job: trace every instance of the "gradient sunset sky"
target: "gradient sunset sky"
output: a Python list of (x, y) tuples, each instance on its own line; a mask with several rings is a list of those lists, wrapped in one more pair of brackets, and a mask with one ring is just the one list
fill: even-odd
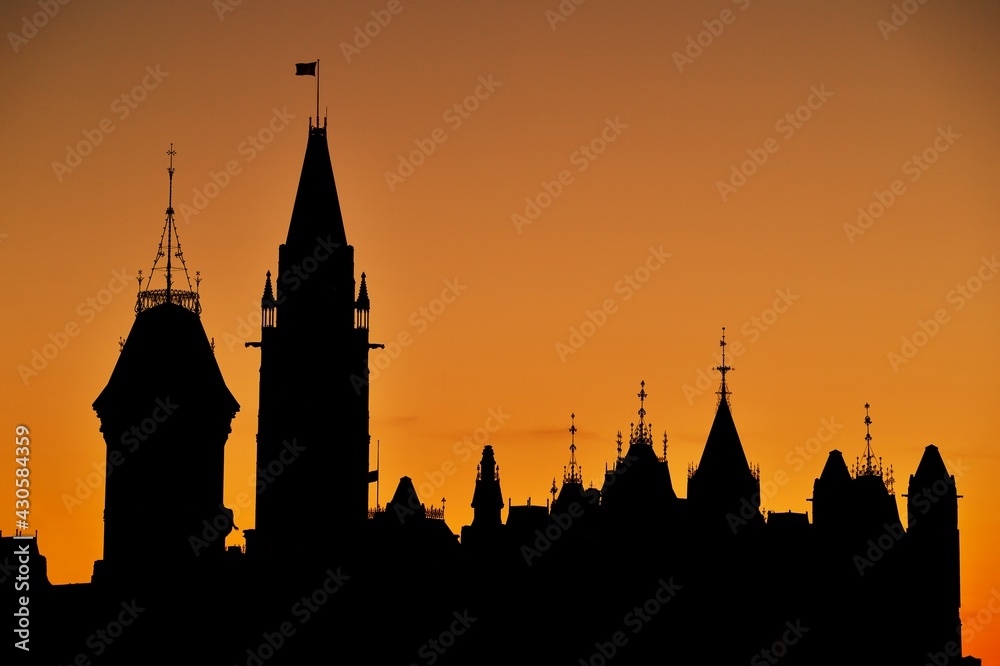
[[(106, 383), (133, 321), (137, 270), (148, 273), (160, 238), (167, 201), (167, 148), (175, 147), (174, 209), (188, 268), (201, 271), (202, 319), (229, 387), (241, 405), (227, 447), (226, 501), (241, 528), (252, 527), (259, 352), (242, 344), (259, 338), (259, 306), (265, 271), (277, 269), (277, 247), (285, 238), (315, 100), (316, 79), (294, 76), (294, 63), (320, 59), (321, 103), (348, 236), (371, 292), (371, 339), (387, 347), (372, 354), (371, 437), (381, 442), (381, 503), (407, 474), (428, 506), (447, 498), (447, 523), (457, 533), (472, 517), (470, 505), (481, 445), (494, 444), (504, 493), (516, 504), (545, 502), (568, 460), (570, 413), (576, 413), (578, 460), (596, 487), (615, 454), (615, 434), (637, 419), (639, 382), (646, 381), (648, 422), (667, 435), (673, 486), (685, 497), (687, 465), (699, 460), (715, 410), (720, 329), (726, 325), (733, 412), (748, 459), (760, 466), (765, 510), (811, 511), (812, 484), (832, 448), (852, 461), (864, 451), (864, 404), (871, 403), (873, 449), (893, 469), (902, 517), (908, 479), (928, 443), (938, 445), (961, 493), (962, 603), (966, 653), (1000, 660), (1000, 558), (996, 555), (1000, 351), (996, 339), (1000, 301), (1000, 189), (995, 184), (1000, 143), (1000, 6), (988, 0), (824, 3), (753, 0), (612, 3), (605, 0), (477, 3), (394, 0), (346, 3), (214, 0), (151, 5), (113, 1), (15, 0), (2, 4), (3, 198), (0, 250), (6, 316), (0, 389), (6, 431), (25, 423), (31, 430), (31, 521), (54, 583), (86, 582), (102, 552), (105, 448), (91, 404)], [(199, 452), (179, 449), (175, 485), (161, 492), (179, 496)], [(13, 446), (0, 461), (0, 477), (12, 484)], [(14, 531), (12, 507), (0, 522), (5, 535)]]

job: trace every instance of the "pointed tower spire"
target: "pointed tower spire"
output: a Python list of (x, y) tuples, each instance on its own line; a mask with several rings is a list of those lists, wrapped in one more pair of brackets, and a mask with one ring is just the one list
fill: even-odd
[[(165, 303), (175, 303), (200, 315), (201, 309), (197, 287), (201, 284), (200, 272), (196, 273), (195, 288), (192, 288), (175, 223), (173, 218), (174, 212), (172, 205), (172, 182), (174, 173), (173, 158), (176, 154), (172, 142), (167, 153), (169, 157), (168, 176), (168, 203), (165, 222), (157, 252), (149, 275), (146, 279), (144, 290), (141, 270), (139, 274), (139, 289), (135, 310), (137, 314), (149, 308)], [(174, 286), (172, 258), (177, 258), (181, 263), (187, 290), (177, 291)], [(165, 272), (165, 289), (151, 289), (152, 278), (157, 269)], [(157, 264), (165, 255), (166, 267), (157, 268)], [(176, 240), (176, 250), (173, 248)]]
[(325, 127), (310, 127), (307, 146), (286, 240), (287, 245), (296, 247), (299, 254), (306, 253), (297, 260), (311, 255), (322, 240), (326, 245), (347, 246), (345, 227), (335, 180)]
[(870, 428), (872, 421), (869, 414), (870, 404), (865, 402), (866, 415), (864, 421), (866, 428), (866, 432), (865, 439), (866, 443), (862, 461), (858, 458), (855, 467), (855, 477), (862, 476), (882, 476), (882, 471), (881, 458), (879, 458), (877, 463), (871, 444), (872, 437), (870, 432)]
[(726, 373), (734, 369), (725, 364), (725, 349), (726, 345), (725, 336), (725, 328), (723, 325), (722, 330), (722, 334), (720, 342), (721, 351), (721, 365), (714, 368), (720, 372), (721, 376), (721, 384), (720, 389), (717, 393), (720, 397), (720, 402), (724, 400), (728, 405), (730, 392), (727, 387), (726, 380)]
[(638, 411), (639, 421), (638, 425), (630, 424), (630, 446), (638, 443), (645, 444), (652, 447), (653, 443), (652, 438), (652, 425), (645, 422), (645, 417), (647, 413), (644, 407), (644, 403), (645, 399), (648, 395), (645, 390), (645, 381), (640, 381), (640, 392), (636, 395), (640, 400), (640, 407)]
[(578, 484), (582, 484), (582, 469), (578, 469), (575, 453), (577, 448), (575, 444), (575, 434), (578, 430), (575, 426), (575, 412), (571, 416), (571, 427), (568, 429), (571, 434), (570, 457), (568, 468), (564, 470), (564, 484), (574, 483)]
[(266, 275), (265, 284), (261, 301), (262, 324), (262, 328), (273, 328), (276, 324), (276, 306), (271, 277), (271, 272), (267, 270)]
[(355, 307), (356, 311), (356, 328), (363, 329), (369, 329), (370, 300), (366, 280), (366, 274), (362, 271), (361, 278), (361, 282), (358, 296)]
[[(733, 369), (725, 363), (725, 327), (723, 327), (720, 343), (722, 350), (721, 365), (714, 368), (721, 373), (721, 379), (717, 409), (699, 464), (689, 467), (688, 478), (688, 497), (693, 506), (719, 517), (734, 512), (738, 514), (743, 503), (748, 501), (756, 509), (759, 504), (759, 471), (748, 462), (731, 413), (726, 374)], [(760, 523), (763, 517), (755, 515), (754, 520)]]

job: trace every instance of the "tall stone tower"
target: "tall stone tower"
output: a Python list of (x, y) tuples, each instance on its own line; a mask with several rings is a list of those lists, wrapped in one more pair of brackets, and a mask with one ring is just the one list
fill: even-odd
[(958, 496), (954, 474), (949, 474), (937, 446), (927, 445), (916, 471), (909, 479), (907, 500), (908, 532), (911, 562), (909, 618), (915, 631), (913, 635), (920, 637), (922, 644), (916, 655), (923, 657), (925, 651), (951, 657), (955, 664), (962, 655), (960, 607), (960, 562), (958, 516)]
[[(107, 385), (93, 403), (107, 447), (103, 560), (95, 564), (95, 581), (126, 582), (137, 579), (164, 578), (190, 570), (193, 565), (209, 563), (223, 554), (225, 537), (232, 529), (232, 513), (223, 506), (224, 450), (239, 405), (226, 386), (200, 318), (201, 308), (199, 293), (191, 288), (168, 198), (164, 230), (152, 270), (144, 283), (140, 270), (135, 319)], [(152, 289), (156, 273), (164, 272), (165, 288)], [(175, 276), (183, 272), (184, 289), (175, 288)], [(172, 199), (173, 150), (171, 145), (169, 173)]]
[(328, 147), (325, 123), (323, 127), (310, 125), (305, 156), (285, 243), (279, 246), (277, 275), (273, 285), (268, 273), (262, 300), (261, 342), (247, 343), (261, 349), (259, 420), (257, 442), (257, 479), (256, 528), (248, 552), (263, 557), (288, 557), (290, 550), (319, 557), (347, 546), (361, 535), (367, 520), (370, 447), (368, 369), (370, 303), (364, 273), (359, 287), (354, 278), (354, 248), (348, 244)]

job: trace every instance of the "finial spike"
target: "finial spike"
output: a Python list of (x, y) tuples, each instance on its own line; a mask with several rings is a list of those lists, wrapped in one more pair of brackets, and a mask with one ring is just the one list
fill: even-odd
[(726, 364), (725, 357), (726, 346), (725, 335), (725, 326), (723, 326), (720, 344), (722, 350), (721, 355), (721, 365), (713, 368), (721, 373), (721, 382), (720, 389), (717, 393), (720, 397), (720, 402), (725, 399), (728, 405), (730, 392), (727, 387), (726, 380), (726, 373), (734, 369)]
[[(166, 209), (166, 219), (155, 259), (144, 289), (140, 272), (139, 283), (139, 291), (135, 310), (137, 314), (150, 307), (164, 303), (177, 303), (197, 314), (201, 313), (200, 302), (197, 290), (192, 288), (191, 282), (184, 259), (178, 232), (174, 220), (174, 210), (172, 206), (172, 184), (174, 172), (173, 159), (176, 153), (171, 142), (168, 152), (168, 205)], [(187, 291), (174, 291), (173, 267), (172, 260), (175, 256), (180, 261), (187, 284)], [(166, 267), (158, 270), (165, 270), (165, 290), (150, 289), (153, 275), (157, 269), (157, 261), (166, 255)], [(201, 279), (199, 272), (196, 276), (196, 284), (200, 284)], [(166, 239), (166, 250), (164, 250), (164, 239)], [(173, 246), (176, 238), (176, 252)]]
[(571, 427), (568, 429), (571, 435), (570, 458), (568, 468), (564, 468), (564, 484), (569, 483), (582, 483), (582, 469), (578, 469), (578, 466), (575, 455), (576, 448), (575, 441), (575, 434), (577, 431), (575, 424), (575, 413), (571, 413)]

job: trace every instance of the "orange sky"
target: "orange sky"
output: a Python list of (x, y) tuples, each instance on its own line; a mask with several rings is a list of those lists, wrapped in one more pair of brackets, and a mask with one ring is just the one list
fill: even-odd
[[(669, 433), (673, 484), (686, 497), (686, 467), (699, 458), (715, 408), (717, 341), (723, 324), (730, 335), (732, 408), (748, 458), (761, 467), (765, 509), (804, 511), (828, 450), (838, 447), (850, 461), (864, 450), (864, 402), (871, 402), (873, 447), (894, 468), (898, 499), (926, 444), (936, 444), (958, 478), (966, 652), (1000, 660), (999, 568), (992, 539), (1000, 528), (997, 506), (998, 347), (1000, 211), (996, 174), (1000, 8), (991, 2), (806, 3), (758, 1), (466, 3), (453, 2), (287, 3), (223, 0), (157, 6), (157, 15), (135, 2), (14, 1), (2, 5), (3, 213), (0, 222), (0, 267), (7, 312), (0, 383), (5, 428), (31, 427), (32, 523), (55, 583), (87, 580), (101, 555), (104, 446), (91, 405), (108, 378), (134, 318), (135, 271), (151, 267), (166, 208), (166, 149), (177, 149), (174, 204), (188, 267), (202, 272), (203, 321), (228, 385), (241, 404), (227, 448), (226, 496), (241, 528), (253, 526), (253, 507), (236, 499), (252, 488), (259, 352), (242, 345), (256, 338), (264, 271), (276, 269), (278, 244), (284, 239), (315, 101), (315, 79), (293, 76), (293, 63), (321, 58), (322, 105), (328, 109), (330, 146), (350, 242), (372, 295), (371, 339), (388, 347), (372, 355), (372, 436), (382, 442), (383, 504), (401, 475), (410, 475), (428, 505), (447, 497), (447, 522), (456, 532), (471, 520), (470, 500), (482, 442), (495, 445), (504, 493), (516, 503), (541, 502), (568, 459), (570, 412), (576, 412), (578, 459), (596, 485), (615, 452), (614, 435), (636, 419), (638, 382), (646, 380), (648, 421)], [(185, 465), (198, 465), (197, 451), (179, 451), (175, 493), (183, 493)], [(0, 459), (0, 478), (12, 479), (13, 455)]]

